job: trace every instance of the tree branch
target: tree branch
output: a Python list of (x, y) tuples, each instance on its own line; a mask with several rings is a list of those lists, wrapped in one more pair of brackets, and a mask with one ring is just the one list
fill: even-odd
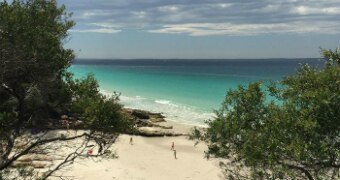
[(306, 175), (309, 180), (314, 180), (313, 176), (312, 175), (308, 170), (303, 167), (297, 165), (285, 163), (283, 162), (278, 162), (278, 164), (280, 164), (289, 168), (292, 169), (298, 170), (302, 172)]
[[(90, 139), (87, 139), (89, 140), (83, 142), (74, 152), (69, 154), (64, 160), (63, 162), (62, 162), (52, 170), (50, 171), (40, 179), (44, 180), (51, 176), (54, 172), (58, 171), (61, 167), (68, 163), (73, 162), (74, 162), (75, 159), (81, 156), (84, 156), (83, 153), (88, 146), (87, 145)], [(98, 157), (103, 156), (105, 153), (111, 146), (114, 143), (118, 136), (115, 136), (110, 138), (109, 137), (110, 141), (109, 143), (102, 143), (98, 141), (98, 138), (94, 137), (94, 141), (101, 147), (104, 146), (104, 149), (100, 150), (98, 150), (98, 154), (94, 155), (87, 155), (85, 156)], [(60, 176), (58, 177), (62, 179), (62, 177)], [(77, 151), (80, 150), (80, 152)]]
[(29, 151), (38, 146), (41, 145), (56, 141), (67, 141), (76, 139), (82, 137), (90, 137), (93, 135), (91, 134), (83, 133), (83, 134), (76, 136), (65, 138), (67, 137), (62, 137), (46, 139), (38, 141), (32, 144), (25, 149), (21, 151), (21, 152), (7, 160), (3, 162), (2, 163), (0, 166), (0, 170), (2, 170), (6, 168), (12, 164), (10, 163), (12, 163), (20, 157), (28, 153)]
[(10, 134), (6, 136), (7, 142), (6, 148), (4, 154), (3, 152), (2, 158), (3, 162), (0, 162), (1, 163), (2, 163), (8, 160), (8, 157), (12, 151), (14, 145), (15, 139), (14, 135), (15, 137), (15, 135), (10, 133)]
[[(71, 153), (65, 158), (63, 162), (62, 162), (57, 166), (42, 177), (40, 178), (43, 180), (47, 179), (49, 177), (55, 172), (61, 168), (61, 167), (70, 162), (73, 162), (76, 158), (82, 154), (87, 146), (85, 145), (87, 145), (89, 141), (87, 140), (88, 141), (84, 141), (75, 151)], [(81, 150), (78, 154), (78, 150), (81, 149)], [(62, 179), (61, 176), (60, 178)]]

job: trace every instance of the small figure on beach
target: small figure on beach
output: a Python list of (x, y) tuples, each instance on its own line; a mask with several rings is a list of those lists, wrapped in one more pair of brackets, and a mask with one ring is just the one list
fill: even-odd
[(64, 119), (63, 122), (63, 124), (67, 130), (68, 133), (69, 131), (69, 121), (66, 119)]
[(134, 138), (130, 137), (130, 145), (133, 145), (133, 139)]
[(87, 153), (87, 155), (92, 155), (93, 153), (93, 149), (89, 149)]
[(210, 154), (208, 152), (204, 151), (205, 156), (208, 161), (210, 158)]
[(174, 145), (175, 147), (174, 142), (172, 142), (171, 149), (172, 150), (174, 150)]
[(174, 151), (174, 157), (177, 161), (177, 154), (176, 150), (172, 150)]

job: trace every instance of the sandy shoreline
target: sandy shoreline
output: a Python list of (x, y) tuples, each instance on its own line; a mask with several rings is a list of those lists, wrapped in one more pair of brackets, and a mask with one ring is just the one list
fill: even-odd
[[(118, 158), (114, 159), (82, 158), (78, 159), (71, 165), (64, 168), (56, 174), (77, 179), (82, 179), (87, 180), (98, 179), (105, 180), (109, 179), (130, 180), (179, 180), (183, 179), (204, 180), (208, 179), (213, 180), (223, 179), (222, 169), (220, 168), (218, 159), (208, 159), (204, 158), (204, 152), (208, 147), (203, 143), (194, 146), (195, 142), (190, 140), (186, 136), (170, 137), (146, 137), (121, 134), (113, 145), (111, 150), (115, 151)], [(186, 132), (193, 127), (176, 123), (170, 121), (166, 123), (173, 125), (175, 132)], [(171, 149), (172, 142), (174, 142), (177, 155), (177, 159), (174, 158), (174, 153)], [(131, 136), (133, 139), (133, 146), (129, 142)]]

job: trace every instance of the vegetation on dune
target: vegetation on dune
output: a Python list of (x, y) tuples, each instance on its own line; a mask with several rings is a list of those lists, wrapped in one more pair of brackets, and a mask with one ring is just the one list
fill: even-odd
[[(216, 119), (207, 121), (208, 129), (202, 132), (196, 129), (193, 133), (193, 137), (202, 139), (208, 143), (209, 151), (205, 155), (230, 159), (224, 166), (227, 177), (231, 179), (297, 179), (339, 179), (340, 157), (340, 60), (340, 53), (338, 48), (337, 50), (322, 50), (326, 63), (322, 69), (316, 69), (307, 65), (301, 66), (296, 73), (285, 78), (280, 83), (273, 83), (265, 90), (260, 82), (251, 83), (247, 87), (241, 86), (235, 90), (229, 90), (220, 110), (216, 111)], [(268, 102), (265, 97), (269, 94), (281, 102), (280, 104), (274, 101)]]
[[(0, 179), (10, 179), (9, 168), (13, 162), (22, 156), (38, 149), (44, 145), (58, 141), (66, 141), (86, 137), (84, 141), (94, 141), (99, 147), (98, 155), (103, 155), (105, 150), (109, 148), (114, 141), (116, 132), (123, 132), (128, 130), (133, 126), (119, 113), (122, 107), (118, 102), (118, 94), (108, 99), (99, 93), (98, 82), (90, 75), (84, 79), (76, 80), (66, 71), (74, 58), (73, 50), (63, 48), (64, 43), (68, 37), (68, 31), (75, 23), (70, 20), (70, 15), (65, 10), (64, 6), (58, 7), (56, 0), (18, 0), (11, 3), (4, 1), (0, 3), (0, 131)], [(48, 119), (59, 119), (61, 115), (70, 112), (75, 113), (82, 118), (84, 128), (89, 129), (85, 133), (74, 136), (65, 136), (46, 138), (35, 136), (27, 143), (17, 148), (18, 143), (25, 135), (27, 129), (39, 127), (44, 128), (49, 123)], [(60, 165), (71, 162), (83, 152), (87, 143), (83, 143), (83, 146), (76, 149)], [(51, 175), (62, 166), (58, 166), (39, 178), (44, 179)], [(33, 174), (18, 169), (19, 175), (27, 176)]]

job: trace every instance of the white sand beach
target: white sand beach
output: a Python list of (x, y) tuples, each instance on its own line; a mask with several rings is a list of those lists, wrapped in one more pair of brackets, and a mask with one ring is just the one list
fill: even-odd
[[(160, 179), (169, 180), (191, 179), (200, 180), (207, 180), (222, 179), (222, 170), (219, 168), (217, 160), (210, 160), (204, 159), (203, 151), (205, 150), (205, 146), (201, 143), (194, 147), (194, 142), (188, 140), (184, 137), (173, 137), (149, 138), (137, 136), (133, 136), (133, 145), (129, 144), (130, 135), (120, 135), (113, 149), (115, 149), (118, 157), (117, 159), (102, 160), (96, 163), (96, 159), (90, 159), (78, 160), (67, 172), (70, 176), (74, 176), (77, 179), (91, 180), (92, 179), (99, 179), (103, 180), (110, 179), (129, 180), (133, 179), (144, 180), (162, 180)], [(172, 142), (175, 142), (175, 148), (177, 152), (177, 159), (174, 158), (174, 153), (170, 150)]]
[[(183, 179), (204, 180), (214, 180), (223, 179), (222, 169), (220, 169), (218, 159), (210, 159), (208, 160), (204, 158), (204, 152), (207, 147), (202, 142), (195, 146), (193, 141), (189, 140), (185, 136), (173, 137), (147, 137), (124, 135), (125, 134), (119, 136), (115, 144), (113, 145), (112, 150), (116, 151), (118, 158), (116, 159), (102, 159), (94, 158), (78, 159), (71, 165), (58, 172), (57, 174), (74, 179), (92, 180), (94, 179), (107, 180), (111, 179), (128, 180), (179, 180)], [(174, 154), (170, 147), (174, 141), (177, 154), (177, 159), (174, 158)], [(133, 145), (130, 144), (130, 137), (133, 137)]]

